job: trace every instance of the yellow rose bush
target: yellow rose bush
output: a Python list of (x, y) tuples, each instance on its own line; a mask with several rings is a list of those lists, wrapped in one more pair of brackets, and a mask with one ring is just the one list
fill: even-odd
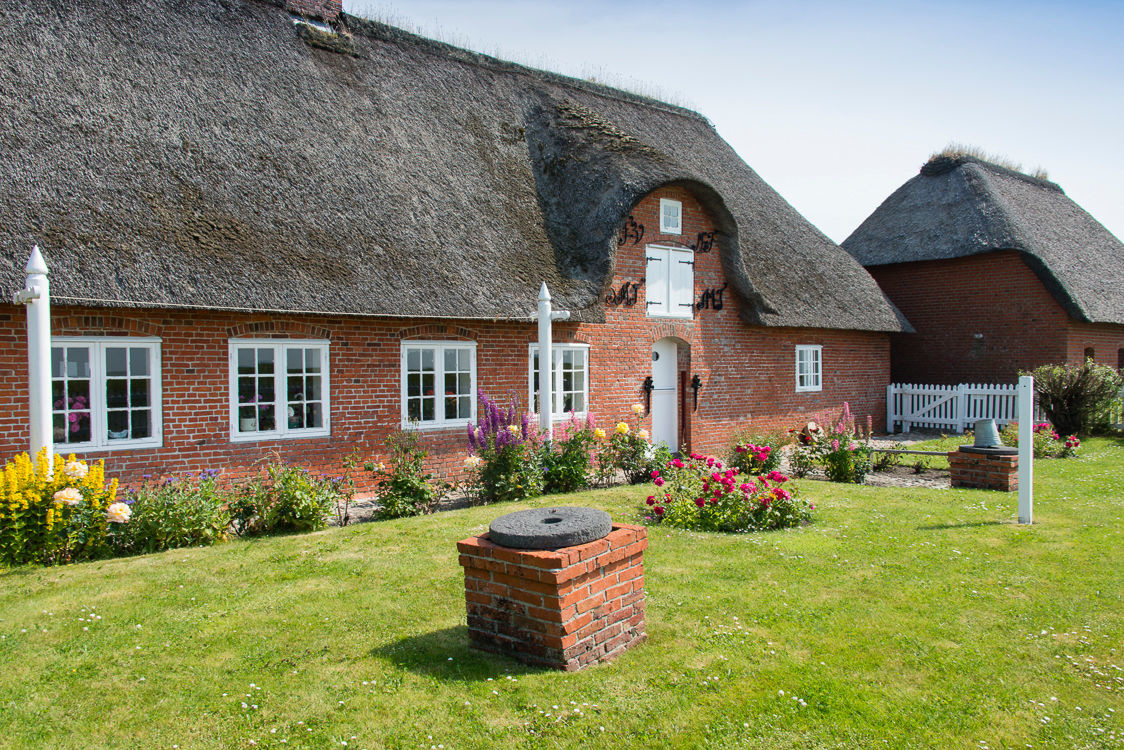
[(5, 465), (0, 480), (0, 564), (11, 566), (33, 563), (58, 564), (102, 557), (110, 552), (110, 544), (107, 535), (107, 512), (117, 499), (117, 479), (106, 482), (103, 461), (92, 464), (55, 454), (53, 465), (49, 462), (44, 448), (33, 461), (27, 453), (18, 455)]
[[(635, 403), (630, 409), (633, 425), (627, 419), (617, 422), (607, 441), (598, 445), (597, 458), (599, 484), (613, 484), (623, 472), (624, 479), (631, 484), (643, 483), (650, 480), (651, 472), (662, 466), (671, 455), (664, 444), (656, 446), (651, 443), (648, 431), (641, 427), (644, 416), (644, 405)], [(603, 431), (599, 438), (606, 437)]]

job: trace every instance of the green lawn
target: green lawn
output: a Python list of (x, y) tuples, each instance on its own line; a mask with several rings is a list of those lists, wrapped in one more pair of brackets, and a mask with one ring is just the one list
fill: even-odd
[[(1079, 459), (1036, 463), (1036, 526), (1017, 526), (1015, 495), (971, 490), (878, 489), (804, 481), (801, 488), (818, 506), (813, 526), (785, 532), (730, 537), (652, 529), (646, 561), (649, 640), (612, 663), (569, 674), (539, 670), (469, 649), (464, 624), (463, 586), (454, 543), (516, 506), (485, 507), (293, 537), (234, 542), (218, 547), (48, 569), (22, 569), (0, 574), (0, 747), (331, 747), (478, 748), (501, 747), (932, 748), (1121, 747), (1124, 737), (1124, 440), (1088, 440)], [(618, 520), (633, 520), (647, 488), (616, 488), (552, 501), (605, 508)]]

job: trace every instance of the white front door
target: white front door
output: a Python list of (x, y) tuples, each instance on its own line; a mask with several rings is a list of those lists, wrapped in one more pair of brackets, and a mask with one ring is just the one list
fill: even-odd
[(658, 341), (653, 345), (652, 368), (653, 390), (651, 394), (652, 444), (665, 443), (671, 451), (678, 451), (678, 406), (677, 399), (678, 347), (673, 339), (667, 338)]

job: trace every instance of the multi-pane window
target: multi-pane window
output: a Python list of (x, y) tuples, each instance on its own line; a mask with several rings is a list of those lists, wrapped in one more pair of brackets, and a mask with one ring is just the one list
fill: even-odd
[(818, 345), (797, 345), (796, 350), (796, 391), (822, 391), (822, 347)]
[(330, 398), (328, 357), (329, 345), (324, 341), (272, 340), (239, 340), (230, 342), (231, 394), (230, 403), (232, 440), (288, 437), (304, 437), (330, 434)]
[[(581, 414), (587, 410), (588, 394), (588, 345), (554, 345), (552, 349), (552, 371), (551, 390), (553, 398), (553, 413), (561, 415), (571, 411)], [(535, 413), (539, 412), (539, 347), (532, 343), (530, 351), (530, 363), (529, 400)]]
[(660, 198), (660, 232), (664, 234), (682, 234), (682, 202), (664, 198)]
[(675, 248), (648, 246), (645, 251), (646, 259), (646, 278), (645, 283), (647, 311), (648, 316), (692, 318), (694, 309), (694, 279), (693, 275), (694, 257), (693, 251)]
[(156, 447), (161, 444), (160, 417), (160, 343), (154, 339), (116, 338), (109, 339), (57, 337), (53, 341), (51, 363), (53, 442), (69, 450)]
[(475, 342), (407, 342), (402, 344), (402, 418), (404, 424), (415, 423), (424, 426), (439, 426), (449, 424), (462, 424), (472, 419), (474, 413), (475, 373)]

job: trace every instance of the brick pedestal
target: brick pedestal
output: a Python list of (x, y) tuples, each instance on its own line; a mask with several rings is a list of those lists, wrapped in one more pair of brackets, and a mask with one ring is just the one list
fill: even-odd
[(950, 468), (950, 480), (953, 487), (975, 488), (1006, 491), (1014, 491), (1018, 489), (1018, 456), (1016, 449), (982, 449), (964, 446), (957, 451), (948, 453)]
[(468, 629), (474, 648), (506, 654), (522, 661), (570, 671), (613, 657), (645, 638), (643, 575), (643, 551), (648, 547), (645, 527), (616, 523), (607, 537), (587, 544), (555, 550), (522, 550), (498, 546), (488, 541), (487, 534), (458, 541), (460, 564), (464, 567)]

